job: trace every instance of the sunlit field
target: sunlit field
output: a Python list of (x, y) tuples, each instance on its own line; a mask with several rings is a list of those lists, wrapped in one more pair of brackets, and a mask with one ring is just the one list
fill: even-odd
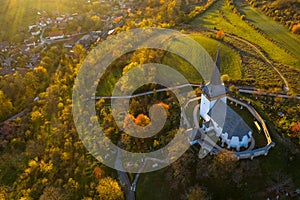
[(28, 31), (28, 26), (35, 22), (39, 17), (38, 12), (46, 11), (49, 15), (55, 14), (55, 12), (67, 13), (71, 14), (74, 12), (80, 12), (85, 7), (82, 5), (86, 4), (86, 1), (80, 0), (73, 1), (67, 0), (53, 0), (49, 1), (37, 0), (2, 0), (0, 8), (0, 28), (1, 26), (0, 35), (0, 40), (8, 40), (18, 38), (20, 33)]
[(233, 13), (224, 1), (219, 1), (212, 6), (209, 10), (202, 15), (195, 19), (192, 23), (193, 25), (197, 25), (200, 27), (214, 29), (212, 28), (223, 29), (225, 32), (235, 34), (248, 40), (255, 44), (259, 45), (266, 53), (271, 59), (277, 62), (282, 63), (293, 66), (299, 66), (299, 60), (288, 53), (283, 49), (264, 37), (255, 30), (241, 19), (237, 14)]
[(276, 42), (282, 47), (287, 50), (296, 58), (300, 59), (300, 37), (297, 35), (293, 34), (287, 29), (282, 25), (281, 25), (270, 18), (266, 16), (257, 10), (248, 5), (244, 0), (238, 0), (237, 2), (236, 0), (237, 8), (240, 10), (241, 14), (244, 14), (246, 18), (249, 22), (253, 24), (257, 27), (265, 34), (267, 35), (267, 37), (272, 39)]

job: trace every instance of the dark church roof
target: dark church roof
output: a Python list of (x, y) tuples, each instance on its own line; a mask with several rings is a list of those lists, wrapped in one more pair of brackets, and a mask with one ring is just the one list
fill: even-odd
[[(228, 106), (223, 101), (219, 99), (211, 109), (208, 114), (221, 128), (223, 125), (223, 133), (227, 133), (228, 134), (228, 138), (230, 139), (234, 136), (239, 137), (239, 140), (243, 140), (242, 139), (245, 135), (249, 138), (251, 137), (247, 134), (252, 130), (249, 127), (239, 115), (232, 109)], [(223, 112), (227, 111), (226, 112), (226, 113)]]
[(212, 99), (218, 97), (227, 95), (226, 94), (226, 93), (224, 85), (215, 85), (209, 84), (202, 87), (203, 94), (204, 93), (208, 98)]
[(214, 67), (213, 73), (212, 73), (210, 81), (208, 84), (202, 87), (202, 90), (206, 96), (212, 99), (217, 97), (222, 96), (226, 94), (225, 88), (222, 84), (220, 76), (220, 49), (219, 47), (216, 59), (216, 64)]

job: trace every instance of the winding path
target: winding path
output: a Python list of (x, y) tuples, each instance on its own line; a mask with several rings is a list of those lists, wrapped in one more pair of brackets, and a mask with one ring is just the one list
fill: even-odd
[(24, 109), (24, 110), (11, 117), (0, 123), (0, 125), (4, 123), (13, 121), (14, 120), (19, 117), (22, 117), (25, 113), (29, 111), (29, 109)]
[[(129, 177), (127, 173), (126, 172), (117, 170), (119, 180), (124, 190), (125, 194), (127, 200), (135, 200), (135, 195), (134, 191), (131, 190), (131, 185)], [(122, 164), (122, 160), (121, 158), (122, 156), (119, 148), (117, 148), (117, 155), (115, 161), (115, 169), (123, 169)], [(119, 140), (118, 145), (120, 145), (120, 141)]]
[(289, 88), (288, 83), (284, 76), (281, 73), (272, 63), (259, 48), (255, 46), (255, 45), (244, 39), (227, 33), (224, 34), (227, 36), (233, 38), (236, 40), (238, 40), (244, 43), (245, 43), (253, 48), (266, 62), (267, 63), (268, 63), (270, 67), (272, 67), (275, 71), (280, 77), (284, 83), (285, 87), (285, 92), (289, 91)]
[[(284, 88), (285, 92), (288, 92), (289, 90), (289, 86), (288, 82), (284, 76), (281, 73), (273, 64), (271, 60), (266, 57), (266, 56), (258, 47), (247, 40), (245, 39), (232, 34), (226, 33), (225, 34), (226, 36), (239, 41), (249, 46), (254, 49), (255, 52), (259, 54), (272, 69), (274, 69), (274, 70), (282, 80), (284, 83)], [(197, 32), (207, 33), (212, 33), (216, 34), (218, 30), (199, 28), (199, 27), (195, 25), (185, 24), (184, 26), (187, 28), (192, 28), (197, 30)]]

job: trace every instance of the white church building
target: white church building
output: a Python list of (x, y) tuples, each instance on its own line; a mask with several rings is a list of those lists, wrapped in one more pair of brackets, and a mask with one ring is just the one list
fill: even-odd
[(201, 87), (202, 91), (200, 109), (200, 115), (204, 122), (202, 128), (207, 134), (212, 131), (221, 139), (222, 147), (226, 144), (228, 148), (235, 148), (238, 152), (241, 147), (248, 148), (250, 142), (252, 137), (252, 131), (249, 127), (239, 115), (232, 109), (226, 104), (226, 93), (224, 85), (221, 81), (220, 76), (220, 48), (218, 51), (216, 62), (216, 66), (211, 76), (211, 80), (205, 85)]

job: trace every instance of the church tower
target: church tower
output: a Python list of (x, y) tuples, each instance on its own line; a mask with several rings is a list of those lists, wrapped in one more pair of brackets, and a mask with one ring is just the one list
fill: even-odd
[(221, 80), (220, 73), (220, 61), (221, 63), (220, 56), (220, 48), (219, 48), (217, 53), (216, 60), (216, 64), (214, 68), (213, 72), (211, 76), (210, 82), (209, 82), (204, 86), (202, 88), (201, 102), (200, 109), (200, 115), (205, 121), (209, 121), (210, 119), (210, 115), (209, 117), (208, 113), (212, 108), (214, 106), (218, 99), (221, 99), (226, 105), (226, 93), (224, 85)]

